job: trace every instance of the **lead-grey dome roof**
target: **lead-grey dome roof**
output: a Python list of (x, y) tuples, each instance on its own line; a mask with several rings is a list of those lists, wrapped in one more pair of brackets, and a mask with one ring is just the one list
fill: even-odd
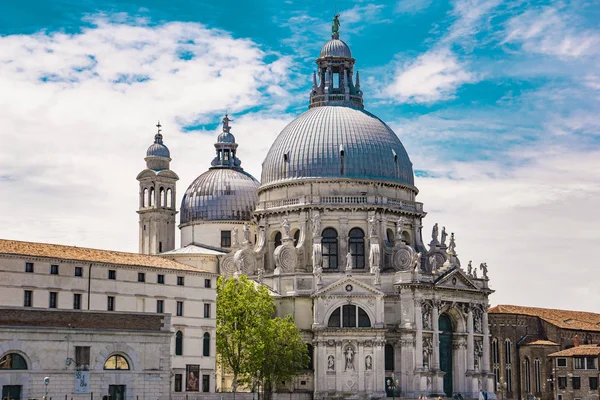
[(161, 142), (162, 143), (155, 143), (150, 146), (147, 151), (147, 157), (159, 157), (170, 158), (170, 152), (168, 148)]
[(180, 223), (184, 224), (196, 221), (205, 221), (226, 220), (247, 221), (251, 220), (252, 213), (255, 209), (258, 202), (257, 191), (259, 184), (251, 175), (240, 169), (228, 168), (211, 168), (194, 180), (185, 193), (182, 200), (180, 212)]
[(344, 41), (337, 39), (333, 39), (324, 44), (320, 52), (320, 58), (331, 57), (339, 57), (352, 58), (351, 51), (348, 45)]
[(412, 164), (404, 147), (397, 136), (387, 125), (374, 115), (366, 111), (345, 106), (323, 106), (310, 109), (301, 115), (284, 128), (271, 147), (263, 163), (261, 185), (268, 185), (279, 182), (311, 178), (340, 178), (373, 179), (393, 181), (414, 185)]

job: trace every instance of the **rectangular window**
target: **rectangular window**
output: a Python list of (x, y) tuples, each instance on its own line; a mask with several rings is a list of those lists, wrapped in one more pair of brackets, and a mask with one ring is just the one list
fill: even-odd
[(111, 280), (116, 280), (116, 270), (109, 270), (108, 273), (108, 279)]
[(567, 365), (567, 359), (565, 358), (557, 358), (557, 367), (566, 367)]
[(559, 389), (566, 389), (567, 385), (567, 377), (558, 377), (558, 385)]
[(142, 272), (138, 273), (138, 282), (145, 282), (145, 273), (140, 273)]
[(108, 296), (107, 299), (107, 310), (110, 311), (115, 311), (115, 297), (113, 296)]
[(176, 314), (178, 316), (183, 316), (183, 307), (184, 303), (181, 301), (177, 301), (177, 305)]
[(81, 294), (77, 293), (75, 293), (73, 299), (73, 309), (79, 310), (80, 308), (81, 310)]
[(81, 267), (75, 267), (75, 270), (74, 275), (77, 277), (82, 277), (83, 275), (83, 268)]
[(25, 290), (24, 293), (24, 307), (32, 307), (32, 298), (33, 292), (30, 290)]
[(26, 262), (25, 265), (25, 272), (29, 273), (33, 273), (34, 271), (34, 263), (28, 262)]
[(597, 361), (596, 357), (586, 357), (586, 369), (591, 370), (595, 370), (597, 369), (597, 365), (596, 361)]
[(178, 276), (177, 279), (177, 285), (180, 286), (184, 286), (184, 277), (182, 276)]
[(57, 301), (58, 293), (56, 292), (50, 292), (49, 295), (49, 308), (57, 308)]
[(205, 392), (205, 393), (210, 391), (210, 376), (208, 375), (202, 375), (202, 391)]
[(165, 280), (165, 276), (162, 274), (158, 274), (157, 277), (157, 283), (160, 284), (164, 284)]
[(590, 390), (597, 390), (598, 388), (598, 377), (589, 377), (589, 384)]
[(574, 357), (573, 361), (574, 363), (574, 369), (585, 369), (585, 358), (583, 357)]
[(580, 377), (572, 377), (572, 385), (573, 389), (580, 389), (581, 387), (581, 381)]
[(164, 300), (157, 300), (156, 307), (156, 312), (159, 313), (163, 313), (164, 311)]
[(204, 282), (204, 287), (207, 288), (211, 288), (211, 279), (205, 279)]
[(211, 305), (209, 304), (204, 304), (204, 318), (210, 318), (211, 316)]
[(76, 370), (81, 371), (88, 371), (90, 363), (90, 346), (76, 346), (75, 353), (75, 361), (76, 365), (75, 366)]
[(182, 392), (182, 374), (175, 374), (174, 391), (177, 392)]
[(59, 274), (59, 265), (51, 265), (50, 268), (50, 274), (57, 275)]
[(221, 247), (225, 248), (231, 246), (231, 231), (221, 231)]

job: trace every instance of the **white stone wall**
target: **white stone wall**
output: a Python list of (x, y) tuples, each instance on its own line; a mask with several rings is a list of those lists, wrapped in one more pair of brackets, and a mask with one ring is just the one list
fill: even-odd
[[(221, 231), (232, 231), (237, 228), (238, 232), (238, 236), (240, 244), (244, 239), (243, 230), (244, 222), (240, 221), (212, 221), (204, 223), (198, 222), (185, 225), (180, 227), (181, 235), (181, 248), (191, 243), (195, 243), (217, 248), (221, 248)], [(251, 230), (251, 242), (255, 244), (255, 237), (256, 229), (252, 225)]]

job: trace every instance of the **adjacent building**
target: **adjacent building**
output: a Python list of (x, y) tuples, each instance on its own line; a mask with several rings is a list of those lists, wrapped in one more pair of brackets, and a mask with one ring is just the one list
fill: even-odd
[(571, 400), (596, 399), (600, 397), (599, 384), (599, 375), (600, 345), (596, 344), (590, 345), (578, 345), (574, 347), (548, 355), (553, 365), (554, 387), (554, 398), (558, 400)]
[[(576, 364), (585, 368), (576, 368), (585, 374), (574, 374), (574, 360), (585, 352), (595, 353), (600, 342), (600, 314), (585, 312), (506, 305), (500, 305), (489, 309), (489, 318), (491, 338), (491, 366), (494, 378), (494, 390), (498, 396), (507, 399), (521, 399), (533, 396), (545, 400), (557, 399), (559, 394), (564, 399), (597, 399), (600, 393), (591, 389), (590, 393), (584, 392), (594, 380), (588, 381), (588, 375), (598, 374), (598, 364), (590, 362), (591, 369), (587, 370), (587, 364)], [(581, 387), (575, 390), (571, 377), (580, 378), (575, 380), (575, 387)]]

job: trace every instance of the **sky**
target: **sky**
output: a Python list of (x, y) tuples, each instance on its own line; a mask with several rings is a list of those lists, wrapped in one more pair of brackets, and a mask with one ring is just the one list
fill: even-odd
[(0, 0), (0, 237), (134, 252), (138, 251), (138, 173), (145, 168), (144, 153), (153, 140), (158, 119), (173, 159), (171, 167), (179, 176), (178, 203), (189, 184), (209, 167), (222, 114), (229, 112), (243, 167), (260, 181), (261, 163), (280, 130), (307, 109), (312, 73), (321, 46), (330, 38), (332, 15), (340, 13), (340, 38), (349, 44), (359, 70), (366, 109), (380, 117), (396, 132), (411, 157), (426, 216), (423, 236), (427, 242), (434, 222), (454, 233), (461, 264), (487, 262), (492, 289), (491, 304), (513, 304), (600, 312), (597, 248), (600, 242), (600, 71), (600, 1), (452, 0), (392, 0), (388, 1), (312, 0), (196, 1)]

